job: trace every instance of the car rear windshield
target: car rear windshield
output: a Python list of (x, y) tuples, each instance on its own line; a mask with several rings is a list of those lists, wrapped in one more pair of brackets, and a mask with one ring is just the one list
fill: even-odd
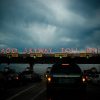
[(81, 74), (82, 72), (79, 66), (75, 64), (54, 64), (51, 70), (51, 73), (55, 74), (53, 73), (57, 74), (55, 73), (60, 74)]

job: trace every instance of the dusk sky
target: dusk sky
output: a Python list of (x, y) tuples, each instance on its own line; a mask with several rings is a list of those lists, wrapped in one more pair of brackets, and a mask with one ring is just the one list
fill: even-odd
[(100, 0), (0, 0), (0, 48), (16, 48), (20, 49), (27, 48), (78, 48), (83, 49), (89, 47), (91, 47), (100, 48)]

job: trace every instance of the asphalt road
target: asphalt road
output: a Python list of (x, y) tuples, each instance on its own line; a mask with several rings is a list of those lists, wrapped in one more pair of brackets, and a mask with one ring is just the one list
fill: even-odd
[(60, 90), (53, 93), (52, 94), (51, 96), (47, 97), (46, 93), (47, 95), (46, 91), (45, 91), (38, 96), (35, 100), (100, 100), (100, 86), (99, 86), (92, 84), (93, 85), (89, 85), (88, 84), (86, 93), (81, 93), (74, 91), (75, 92), (71, 91), (70, 92), (68, 91), (60, 91)]
[(73, 91), (75, 92), (70, 92), (69, 94), (67, 90), (67, 92), (65, 91), (58, 91), (51, 93), (53, 94), (48, 97), (46, 91), (46, 86), (45, 81), (42, 82), (34, 83), (27, 86), (23, 86), (25, 87), (19, 89), (17, 88), (11, 90), (10, 88), (8, 95), (9, 93), (10, 95), (5, 99), (1, 99), (4, 100), (100, 100), (100, 86), (94, 85), (88, 85), (87, 90), (87, 92), (85, 94), (77, 92)]

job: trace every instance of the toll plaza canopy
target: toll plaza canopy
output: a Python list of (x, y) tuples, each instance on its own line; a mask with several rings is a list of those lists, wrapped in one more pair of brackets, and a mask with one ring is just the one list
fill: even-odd
[(81, 64), (100, 64), (100, 54), (90, 53), (37, 53), (23, 54), (19, 53), (21, 54), (17, 53), (7, 53), (5, 54), (0, 54), (0, 63), (25, 63), (38, 64), (36, 63), (45, 64), (52, 64), (57, 62), (68, 63), (72, 63), (70, 62)]

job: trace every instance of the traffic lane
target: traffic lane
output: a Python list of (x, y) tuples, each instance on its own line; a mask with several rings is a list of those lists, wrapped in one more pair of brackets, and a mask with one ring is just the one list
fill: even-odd
[(21, 91), (20, 91), (14, 95), (7, 99), (5, 100), (30, 100), (37, 94), (38, 94), (39, 91), (43, 90), (45, 85), (44, 82), (40, 82), (40, 83), (33, 84), (33, 85)]
[(47, 97), (46, 86), (45, 82), (40, 82), (42, 83), (38, 83), (35, 85), (32, 86), (34, 87), (29, 87), (29, 89), (25, 89), (22, 91), (21, 91), (15, 95), (8, 99), (4, 99), (7, 100), (65, 100), (67, 99), (74, 100), (72, 99), (76, 100), (74, 99), (81, 100), (98, 100), (96, 99), (97, 97), (100, 98), (100, 87), (99, 87), (95, 85), (88, 85), (87, 89), (87, 93), (86, 94), (82, 94), (78, 92), (60, 91), (61, 90), (53, 92), (52, 95), (48, 96)]
[(100, 85), (93, 84), (89, 84), (91, 85), (88, 85), (87, 90), (87, 99), (90, 100), (98, 100), (99, 97), (100, 99)]
[(33, 100), (87, 100), (85, 94), (75, 93), (74, 95), (73, 91), (71, 94), (71, 92), (69, 93), (65, 91), (58, 91), (54, 92), (50, 95), (48, 97), (46, 90), (42, 93), (35, 99)]
[(47, 94), (46, 90), (42, 93), (35, 99), (33, 100), (69, 100), (67, 99), (72, 100), (98, 100), (99, 97), (100, 99), (100, 86), (89, 85), (88, 87), (87, 85), (87, 92), (85, 93), (76, 92), (75, 90), (75, 92), (71, 91), (59, 91), (61, 90), (53, 92), (51, 95), (47, 96)]
[(40, 82), (29, 82), (29, 83), (15, 86), (14, 87), (12, 86), (13, 87), (9, 86), (11, 87), (4, 86), (6, 87), (2, 89), (1, 87), (0, 89), (0, 100), (5, 100), (10, 97), (18, 93), (19, 92), (31, 87), (37, 84), (38, 83)]

